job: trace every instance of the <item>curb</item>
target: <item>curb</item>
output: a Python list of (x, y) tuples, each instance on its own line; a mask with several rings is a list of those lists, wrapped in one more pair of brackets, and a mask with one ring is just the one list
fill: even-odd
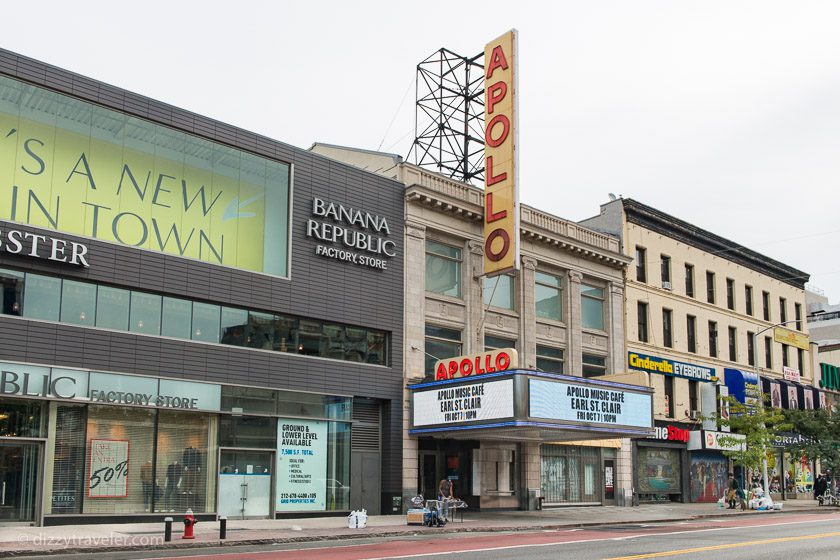
[[(213, 548), (230, 548), (268, 544), (289, 544), (296, 543), (349, 541), (363, 539), (370, 539), (405, 536), (418, 536), (424, 533), (439, 535), (443, 534), (513, 532), (523, 532), (620, 525), (632, 525), (656, 523), (689, 521), (702, 519), (741, 516), (740, 514), (727, 514), (711, 513), (685, 517), (605, 522), (559, 523), (551, 524), (478, 527), (458, 527), (430, 528), (418, 526), (403, 530), (333, 535), (318, 535), (294, 537), (245, 539), (233, 541), (208, 540), (204, 541), (181, 542), (175, 541), (163, 544), (114, 546), (37, 549), (27, 549), (0, 551), (0, 558), (21, 558), (33, 556), (56, 556), (64, 554), (178, 550)], [(742, 512), (748, 515), (780, 515), (798, 513), (810, 513), (832, 511), (815, 507), (805, 509), (773, 511), (752, 511)]]

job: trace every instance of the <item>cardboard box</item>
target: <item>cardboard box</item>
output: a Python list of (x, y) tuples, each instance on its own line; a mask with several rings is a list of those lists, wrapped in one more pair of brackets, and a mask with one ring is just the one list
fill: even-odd
[(431, 512), (426, 508), (421, 509), (409, 509), (406, 515), (406, 521), (408, 525), (423, 525), (425, 520), (425, 516)]

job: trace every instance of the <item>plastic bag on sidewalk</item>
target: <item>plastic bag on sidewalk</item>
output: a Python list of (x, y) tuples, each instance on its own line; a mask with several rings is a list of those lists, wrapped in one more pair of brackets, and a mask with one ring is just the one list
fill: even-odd
[(366, 525), (368, 516), (365, 509), (360, 510), (355, 510), (351, 512), (348, 516), (348, 528), (366, 528)]

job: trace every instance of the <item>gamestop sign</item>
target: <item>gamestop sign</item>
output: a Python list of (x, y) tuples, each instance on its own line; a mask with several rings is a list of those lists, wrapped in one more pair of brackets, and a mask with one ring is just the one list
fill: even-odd
[(517, 31), (512, 30), (485, 45), (485, 178), (484, 247), (484, 273), (490, 276), (519, 268), (519, 231), (517, 138), (516, 129), (518, 116), (517, 99)]
[(518, 352), (512, 348), (506, 348), (482, 353), (439, 360), (435, 365), (435, 377), (436, 381), (489, 373), (518, 368)]

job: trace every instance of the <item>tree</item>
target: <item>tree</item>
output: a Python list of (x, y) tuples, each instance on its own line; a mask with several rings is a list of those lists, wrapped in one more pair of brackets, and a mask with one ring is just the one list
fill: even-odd
[(745, 439), (729, 436), (722, 436), (717, 439), (723, 446), (731, 449), (722, 451), (724, 455), (732, 460), (735, 465), (757, 471), (761, 471), (767, 451), (771, 447), (776, 435), (780, 432), (790, 430), (792, 426), (786, 419), (784, 413), (780, 410), (767, 405), (761, 406), (741, 403), (731, 395), (724, 399), (723, 414), (717, 412), (713, 417), (720, 426), (728, 426), (733, 434), (744, 435)]
[(840, 469), (840, 408), (836, 408), (832, 413), (825, 409), (809, 410), (790, 410), (785, 413), (788, 421), (791, 425), (794, 432), (802, 436), (788, 446), (788, 450), (797, 455), (803, 456), (812, 461), (820, 460), (823, 471), (830, 470), (835, 477)]

